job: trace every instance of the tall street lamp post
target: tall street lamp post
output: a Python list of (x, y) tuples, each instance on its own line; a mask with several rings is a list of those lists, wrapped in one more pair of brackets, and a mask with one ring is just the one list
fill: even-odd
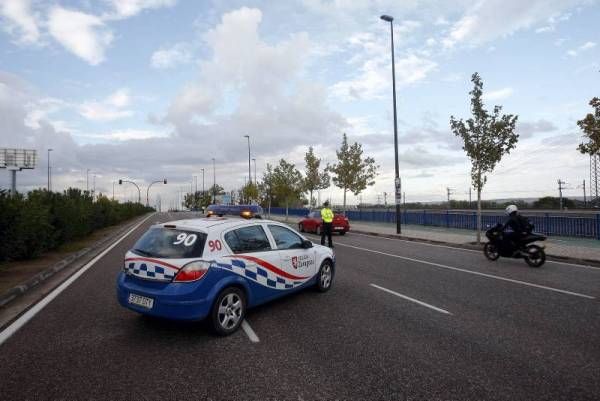
[(49, 193), (51, 190), (51, 176), (50, 157), (50, 152), (54, 150), (51, 148), (50, 147), (47, 151), (48, 157), (47, 176), (48, 174), (47, 181), (47, 189)]
[(212, 158), (213, 166), (213, 204), (216, 204), (216, 179), (215, 162), (215, 158)]
[(251, 175), (251, 163), (250, 142), (250, 136), (248, 135), (244, 135), (245, 138), (247, 138), (248, 144), (248, 168), (249, 184), (253, 183), (252, 182)]
[(257, 182), (256, 165), (256, 160), (255, 158), (251, 159), (253, 160), (254, 166), (254, 181), (256, 185)]
[(401, 216), (400, 212), (401, 196), (401, 180), (399, 174), (398, 149), (397, 122), (396, 99), (395, 69), (394, 50), (393, 27), (393, 17), (386, 15), (382, 15), (380, 18), (385, 21), (390, 23), (391, 41), (392, 70), (393, 88), (393, 100), (394, 122), (394, 140), (395, 162), (395, 193), (396, 215), (396, 224), (397, 234), (401, 234)]
[(147, 189), (147, 193), (146, 206), (149, 206), (149, 191), (153, 184), (159, 183), (163, 182), (162, 183), (166, 185), (167, 183), (167, 179), (165, 178), (162, 180), (154, 181), (151, 183), (150, 184)]
[(205, 169), (203, 168), (201, 169), (202, 173), (202, 194), (204, 197), (205, 188), (204, 179), (204, 175)]

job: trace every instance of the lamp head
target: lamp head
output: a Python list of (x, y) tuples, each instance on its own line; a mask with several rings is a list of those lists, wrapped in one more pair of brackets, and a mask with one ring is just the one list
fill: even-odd
[(393, 17), (388, 15), (382, 15), (380, 18), (383, 20), (387, 22), (391, 22), (393, 21)]

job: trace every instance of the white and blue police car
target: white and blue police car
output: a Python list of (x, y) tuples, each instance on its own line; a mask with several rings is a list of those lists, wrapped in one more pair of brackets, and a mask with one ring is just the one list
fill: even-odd
[(201, 320), (209, 317), (212, 326), (217, 334), (228, 335), (236, 331), (244, 318), (246, 309), (297, 291), (312, 285), (323, 293), (331, 288), (335, 270), (335, 256), (331, 249), (311, 242), (284, 224), (268, 220), (249, 220), (221, 217), (213, 217), (176, 221), (154, 225), (140, 238), (131, 250), (126, 253), (123, 269), (118, 276), (117, 285), (118, 300), (122, 306), (143, 314), (178, 320)]

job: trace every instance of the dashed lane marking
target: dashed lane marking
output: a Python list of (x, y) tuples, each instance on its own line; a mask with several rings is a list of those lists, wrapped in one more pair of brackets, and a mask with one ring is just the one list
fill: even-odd
[(441, 313), (445, 314), (452, 315), (451, 313), (446, 310), (437, 307), (419, 300), (415, 299), (399, 293), (372, 283), (371, 282), (370, 286), (391, 294), (401, 298), (428, 308)]

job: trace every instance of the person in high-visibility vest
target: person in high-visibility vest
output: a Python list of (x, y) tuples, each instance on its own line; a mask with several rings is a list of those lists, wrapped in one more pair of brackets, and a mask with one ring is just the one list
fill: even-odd
[(323, 223), (321, 231), (321, 245), (325, 245), (325, 237), (327, 234), (328, 242), (328, 246), (333, 249), (332, 238), (332, 224), (334, 216), (333, 211), (329, 207), (329, 202), (325, 201), (321, 210), (321, 216)]

